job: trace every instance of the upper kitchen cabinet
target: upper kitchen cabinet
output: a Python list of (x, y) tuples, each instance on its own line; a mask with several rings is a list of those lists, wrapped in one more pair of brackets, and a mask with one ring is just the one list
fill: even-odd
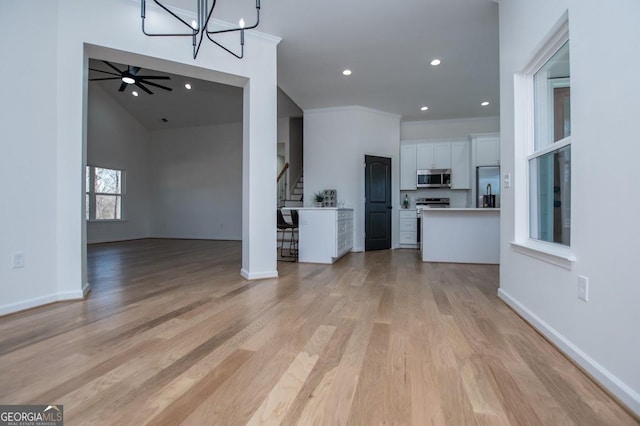
[(459, 142), (455, 142), (451, 143), (451, 156), (452, 160), (451, 173), (451, 189), (459, 190), (460, 189), (471, 189), (471, 183), (470, 175), (471, 169), (471, 164), (470, 145), (468, 141), (463, 141)]
[(405, 145), (401, 145), (400, 150), (400, 190), (417, 190), (416, 155), (416, 144), (407, 144)]
[(475, 150), (475, 166), (500, 166), (500, 140), (498, 132), (491, 134), (477, 134), (471, 135), (472, 144)]
[(417, 168), (418, 170), (429, 169), (450, 169), (452, 165), (451, 148), (451, 144), (447, 142), (445, 143), (423, 143), (417, 145), (416, 154)]

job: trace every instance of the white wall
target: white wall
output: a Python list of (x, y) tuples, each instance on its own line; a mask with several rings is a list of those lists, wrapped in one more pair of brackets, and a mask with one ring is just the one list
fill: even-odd
[[(27, 2), (0, 2), (0, 37), (6, 41), (15, 39), (15, 34), (20, 34), (20, 46), (9, 42), (0, 43), (3, 64), (20, 64), (21, 79), (29, 84), (13, 84), (6, 86), (1, 97), (3, 141), (20, 141), (1, 155), (3, 181), (14, 183), (4, 195), (4, 203), (12, 208), (3, 210), (0, 225), (0, 312), (9, 312), (51, 301), (82, 297), (86, 276), (86, 228), (84, 224), (83, 166), (86, 162), (86, 112), (87, 60), (89, 56), (120, 62), (136, 61), (140, 66), (244, 87), (243, 136), (243, 230), (242, 275), (249, 278), (277, 277), (276, 254), (275, 215), (263, 215), (264, 210), (276, 210), (276, 119), (277, 115), (276, 48), (279, 39), (249, 31), (246, 35), (245, 58), (240, 61), (208, 43), (197, 60), (192, 59), (191, 44), (183, 38), (145, 37), (140, 30), (139, 2), (127, 0), (95, 0), (90, 2), (78, 0), (34, 0)], [(10, 254), (18, 249), (26, 253), (26, 267), (19, 270), (10, 269)], [(0, 76), (3, 81), (15, 81), (15, 67), (2, 66)], [(38, 31), (23, 31), (24, 17), (29, 17), (30, 25)], [(147, 8), (147, 16), (155, 16), (154, 8)]]
[[(56, 255), (57, 221), (58, 216), (56, 204), (56, 150), (55, 135), (57, 131), (56, 103), (57, 99), (56, 81), (58, 77), (56, 66), (42, 66), (56, 63), (56, 38), (50, 36), (42, 37), (41, 34), (56, 35), (57, 6), (55, 2), (19, 2), (1, 1), (0, 6), (0, 53), (3, 64), (0, 68), (0, 79), (5, 82), (0, 100), (0, 121), (2, 154), (0, 158), (0, 178), (4, 185), (2, 205), (0, 209), (0, 315), (5, 313), (56, 300), (58, 296), (56, 277), (57, 263)], [(24, 34), (23, 24), (17, 16), (40, 16), (37, 33)], [(25, 254), (26, 267), (18, 269), (11, 269), (11, 254), (18, 250)], [(20, 67), (20, 80), (29, 84), (15, 84), (15, 65)], [(20, 48), (15, 42), (15, 34), (20, 34)], [(37, 43), (37, 53), (31, 50), (32, 43)], [(76, 169), (77, 177), (81, 173), (80, 164)]]
[(409, 121), (401, 123), (400, 131), (401, 133), (401, 140), (437, 138), (456, 138), (463, 137), (465, 138), (474, 133), (494, 133), (499, 131), (500, 127), (500, 122), (499, 117), (489, 117), (487, 118), (477, 118), (459, 119), (439, 120)]
[[(637, 142), (640, 84), (637, 72), (640, 67), (639, 29), (640, 3), (636, 0), (619, 0), (604, 3), (593, 0), (536, 0), (522, 1), (500, 0), (501, 134), (501, 161), (503, 173), (512, 173), (514, 187), (502, 191), (502, 204), (500, 296), (533, 323), (547, 336), (636, 412), (640, 415), (640, 342), (638, 328), (640, 321), (637, 243), (640, 239), (640, 227), (638, 221), (640, 176), (638, 169), (640, 146)], [(568, 8), (572, 82), (572, 231), (571, 252), (577, 257), (572, 269), (567, 270), (514, 251), (509, 243), (520, 233), (527, 235), (526, 224), (526, 174), (523, 144), (514, 124), (514, 74), (523, 71), (539, 47)], [(585, 303), (577, 298), (577, 275), (589, 277), (591, 299)], [(605, 171), (612, 179), (605, 179), (594, 168)]]
[(151, 219), (151, 236), (162, 238), (179, 238), (240, 240), (242, 236), (242, 123), (155, 131), (151, 132), (151, 189), (152, 193), (149, 211)]
[(95, 221), (87, 223), (87, 243), (93, 243), (144, 238), (149, 235), (149, 132), (97, 84), (90, 84), (88, 98), (87, 139), (87, 164), (102, 167), (125, 170), (125, 192), (123, 196), (123, 221)]
[(355, 106), (351, 107), (319, 109), (305, 111), (304, 122), (304, 195), (305, 205), (309, 205), (315, 192), (326, 189), (337, 189), (338, 199), (345, 202), (345, 206), (354, 208), (354, 251), (364, 251), (364, 163), (365, 155), (374, 155), (392, 158), (392, 204), (394, 208), (392, 212), (392, 247), (398, 247), (399, 169), (399, 151), (400, 117), (382, 112)]

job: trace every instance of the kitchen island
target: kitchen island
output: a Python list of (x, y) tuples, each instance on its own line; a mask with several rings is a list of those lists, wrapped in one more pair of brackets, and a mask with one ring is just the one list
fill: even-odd
[(421, 255), (424, 262), (482, 263), (491, 264), (498, 264), (500, 256), (499, 240), (500, 234), (500, 209), (488, 208), (426, 208), (422, 210), (421, 231)]
[(353, 208), (313, 207), (286, 207), (281, 210), (297, 210), (299, 215), (299, 262), (331, 264), (353, 249)]

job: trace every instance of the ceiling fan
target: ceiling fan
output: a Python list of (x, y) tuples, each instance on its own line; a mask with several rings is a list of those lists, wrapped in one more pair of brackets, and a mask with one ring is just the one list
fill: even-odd
[(150, 95), (154, 93), (144, 85), (148, 85), (172, 92), (172, 88), (155, 83), (148, 80), (170, 80), (170, 76), (161, 76), (139, 75), (140, 67), (132, 66), (127, 66), (127, 70), (121, 70), (109, 62), (103, 60), (102, 62), (112, 69), (117, 72), (106, 71), (93, 68), (88, 68), (92, 71), (98, 72), (115, 76), (116, 77), (94, 78), (90, 78), (89, 81), (114, 80), (121, 80), (122, 84), (120, 85), (119, 92), (124, 92), (129, 85), (135, 85)]

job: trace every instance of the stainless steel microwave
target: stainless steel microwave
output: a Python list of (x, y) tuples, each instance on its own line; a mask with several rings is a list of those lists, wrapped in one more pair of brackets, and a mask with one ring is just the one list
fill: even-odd
[(417, 170), (417, 188), (451, 188), (451, 169), (430, 169), (428, 170)]

